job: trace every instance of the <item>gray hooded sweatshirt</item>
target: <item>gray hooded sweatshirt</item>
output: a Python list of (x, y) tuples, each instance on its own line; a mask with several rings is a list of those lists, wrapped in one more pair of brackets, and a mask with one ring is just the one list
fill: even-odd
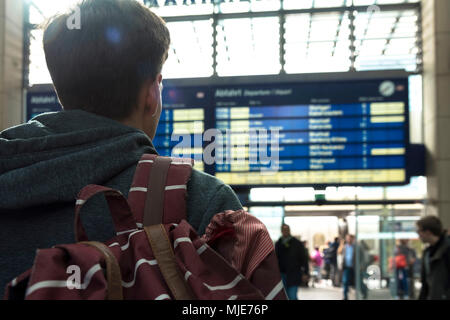
[[(76, 196), (82, 188), (89, 184), (97, 184), (120, 190), (127, 198), (137, 163), (144, 153), (157, 153), (150, 139), (141, 131), (124, 125), (116, 121), (79, 110), (43, 114), (26, 123), (0, 132), (0, 298), (7, 283), (17, 276), (31, 267), (37, 249), (50, 247), (57, 244), (74, 243), (74, 212)], [(241, 204), (232, 189), (213, 176), (193, 170), (187, 189), (187, 220), (196, 229), (199, 234), (203, 234), (213, 215), (224, 210), (237, 210), (242, 208)], [(114, 236), (114, 230), (106, 203), (102, 196), (95, 196), (82, 210), (82, 221), (90, 240), (105, 241)]]

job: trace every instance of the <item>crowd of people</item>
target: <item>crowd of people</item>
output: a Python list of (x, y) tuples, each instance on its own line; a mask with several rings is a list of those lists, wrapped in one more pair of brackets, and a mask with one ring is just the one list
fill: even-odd
[[(284, 285), (290, 300), (297, 300), (299, 287), (314, 287), (318, 284), (335, 287), (342, 287), (344, 301), (348, 300), (351, 288), (358, 288), (361, 299), (368, 299), (369, 289), (367, 285), (369, 275), (368, 270), (370, 265), (377, 265), (381, 263), (379, 257), (371, 252), (371, 249), (364, 240), (356, 241), (355, 236), (347, 233), (344, 237), (335, 237), (333, 241), (329, 241), (322, 247), (314, 245), (314, 249), (310, 255), (306, 241), (301, 241), (292, 235), (288, 225), (282, 224), (282, 235), (275, 245), (277, 255)], [(408, 239), (399, 239), (392, 253), (392, 257), (387, 260), (387, 268), (388, 274), (393, 276), (387, 278), (387, 283), (393, 287), (393, 298), (398, 299), (450, 299), (450, 238), (438, 217), (428, 216), (417, 221), (417, 231), (419, 238), (426, 246), (421, 256), (420, 273), (421, 290), (418, 297), (415, 293), (415, 267), (418, 261), (417, 251), (410, 247)]]

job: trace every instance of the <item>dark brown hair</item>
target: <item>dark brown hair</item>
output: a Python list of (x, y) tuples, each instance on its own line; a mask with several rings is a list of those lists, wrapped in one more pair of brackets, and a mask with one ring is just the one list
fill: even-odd
[(70, 29), (67, 22), (74, 14), (74, 10), (53, 17), (46, 24), (43, 40), (46, 60), (57, 94), (64, 109), (80, 109), (117, 120), (122, 120), (129, 116), (137, 105), (140, 90), (147, 81), (155, 81), (166, 59), (170, 43), (170, 34), (163, 20), (141, 4), (134, 0), (83, 0), (78, 5), (81, 21), (80, 28)]
[(416, 223), (418, 227), (421, 231), (430, 231), (433, 235), (437, 236), (441, 236), (443, 232), (443, 227), (441, 222), (440, 219), (434, 216), (427, 216), (422, 218)]

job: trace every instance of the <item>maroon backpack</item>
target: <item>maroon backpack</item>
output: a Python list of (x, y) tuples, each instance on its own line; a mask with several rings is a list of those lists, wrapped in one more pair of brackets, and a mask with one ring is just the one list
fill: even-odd
[[(55, 299), (93, 299), (97, 300), (146, 299), (156, 300), (171, 299), (184, 300), (287, 299), (282, 283), (273, 243), (264, 225), (255, 217), (242, 210), (221, 212), (213, 217), (203, 237), (199, 237), (186, 220), (186, 186), (191, 174), (192, 160), (162, 157), (145, 154), (138, 165), (129, 194), (128, 200), (118, 191), (101, 186), (89, 185), (79, 192), (75, 210), (75, 229), (76, 243), (55, 246), (51, 248), (38, 250), (32, 268), (8, 283), (4, 299), (50, 300)], [(97, 194), (103, 194), (107, 201), (115, 227), (116, 237), (104, 243), (88, 241), (80, 219), (80, 210), (87, 201)]]

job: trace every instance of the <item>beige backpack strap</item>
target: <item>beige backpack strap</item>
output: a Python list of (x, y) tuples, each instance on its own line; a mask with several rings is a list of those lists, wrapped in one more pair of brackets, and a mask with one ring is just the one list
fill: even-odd
[(108, 287), (107, 288), (107, 300), (123, 300), (122, 284), (121, 273), (119, 265), (116, 258), (112, 253), (107, 246), (102, 243), (98, 242), (90, 241), (92, 242), (79, 242), (95, 248), (104, 256), (106, 264), (106, 274)]
[(163, 225), (159, 224), (159, 225), (146, 226), (144, 228), (161, 272), (172, 294), (176, 300), (194, 300), (194, 296), (180, 272), (173, 252), (171, 244)]
[(144, 226), (148, 226), (162, 223), (163, 216), (164, 212), (164, 206), (165, 190), (167, 175), (172, 159), (167, 157), (156, 157), (152, 168), (148, 183), (148, 189), (144, 212), (144, 216), (143, 221)]

